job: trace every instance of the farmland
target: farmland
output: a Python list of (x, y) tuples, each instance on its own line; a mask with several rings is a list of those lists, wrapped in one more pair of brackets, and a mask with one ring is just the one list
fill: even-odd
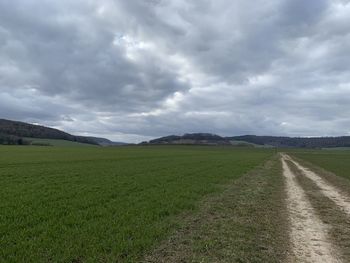
[(169, 147), (163, 146), (106, 148), (98, 147), (39, 147), (1, 146), (0, 151), (0, 212), (0, 262), (135, 262), (153, 249), (169, 235), (182, 226), (182, 214), (197, 214), (202, 199), (222, 191), (226, 183), (234, 181), (264, 162), (272, 156), (272, 150), (252, 149), (240, 149), (220, 147)]
[(306, 262), (311, 254), (312, 262), (348, 262), (350, 242), (350, 205), (348, 201), (350, 190), (348, 151), (290, 149), (278, 155), (276, 149), (243, 147), (211, 146), (134, 146), (112, 147), (75, 147), (0, 146), (0, 248), (0, 262), (213, 262)]
[(85, 143), (76, 142), (64, 140), (52, 139), (46, 139), (34, 138), (30, 138), (24, 137), (25, 140), (30, 142), (30, 144), (35, 145), (53, 146), (66, 147), (96, 147), (96, 145), (89, 144)]

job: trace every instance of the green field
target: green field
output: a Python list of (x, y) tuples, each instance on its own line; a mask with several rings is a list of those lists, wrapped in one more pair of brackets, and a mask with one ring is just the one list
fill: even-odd
[(350, 179), (350, 150), (310, 150), (308, 151), (294, 151), (292, 154), (302, 159), (310, 162), (314, 164), (323, 168), (324, 169), (332, 172), (339, 176)]
[(154, 248), (165, 238), (182, 224), (178, 217), (185, 213), (196, 213), (200, 201), (209, 194), (222, 191), (223, 185), (227, 182), (240, 177), (272, 156), (272, 150), (221, 147), (190, 147), (186, 146), (162, 147), (131, 147), (113, 148), (91, 147), (52, 147), (0, 146), (0, 249), (0, 262), (134, 262)]
[(66, 140), (52, 139), (31, 138), (26, 137), (27, 138), (23, 138), (27, 141), (30, 141), (32, 145), (55, 146), (66, 147), (70, 146), (71, 147), (93, 147), (95, 146), (96, 148), (96, 145), (89, 144), (85, 143), (75, 142)]

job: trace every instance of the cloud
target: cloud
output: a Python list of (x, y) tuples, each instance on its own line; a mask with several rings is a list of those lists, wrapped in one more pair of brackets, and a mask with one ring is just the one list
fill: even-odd
[(104, 1), (52, 1), (17, 0), (0, 2), (0, 107), (1, 117), (46, 124), (80, 134), (100, 135), (119, 140), (138, 141), (167, 134), (191, 132), (211, 132), (226, 135), (246, 134), (303, 135), (337, 135), (349, 133), (350, 67), (349, 47), (350, 39), (350, 5), (347, 1), (313, 0), (307, 2), (300, 0), (245, 1), (211, 0), (189, 1), (180, 0)]

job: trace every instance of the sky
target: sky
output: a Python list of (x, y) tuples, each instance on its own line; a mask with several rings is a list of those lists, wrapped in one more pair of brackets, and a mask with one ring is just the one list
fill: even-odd
[(249, 134), (295, 136), (327, 136), (350, 135), (350, 2), (343, 0), (257, 0), (253, 1), (239, 0), (98, 0), (0, 0), (0, 118), (11, 119), (55, 127), (77, 135), (90, 135), (104, 137), (117, 141), (138, 142), (165, 135), (198, 132), (215, 133), (224, 136)]

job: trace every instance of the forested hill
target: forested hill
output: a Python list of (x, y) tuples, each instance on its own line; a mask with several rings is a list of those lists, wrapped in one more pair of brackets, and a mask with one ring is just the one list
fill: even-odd
[[(288, 147), (303, 148), (321, 148), (344, 147), (350, 147), (350, 136), (332, 137), (288, 137), (266, 136), (245, 135), (241, 136), (223, 137), (215, 134), (205, 133), (194, 133), (190, 134), (185, 134), (181, 136), (176, 135), (172, 135), (152, 140), (142, 144), (190, 144), (195, 145), (199, 144), (206, 145), (228, 145), (256, 147), (259, 146)], [(114, 145), (124, 145), (121, 143), (113, 142), (107, 139), (103, 138), (79, 136), (72, 135), (57, 129), (16, 121), (0, 119), (0, 144), (27, 144), (26, 138), (56, 139), (82, 143), (107, 146)]]
[(22, 138), (33, 138), (54, 139), (58, 139), (76, 142), (92, 144), (99, 145), (96, 141), (91, 138), (86, 137), (82, 136), (77, 136), (52, 128), (22, 122), (0, 119), (0, 144), (25, 144), (25, 140)]
[(147, 144), (196, 144), (215, 145), (230, 145), (231, 143), (230, 141), (225, 138), (218, 135), (207, 133), (193, 133), (191, 134), (185, 134), (181, 136), (173, 135), (163, 137), (149, 141)]
[(205, 133), (194, 133), (192, 134), (186, 134), (181, 136), (175, 135), (166, 136), (143, 143), (144, 144), (191, 144), (196, 145), (200, 144), (211, 145), (230, 145), (239, 146), (262, 147), (260, 146), (269, 147), (276, 147), (315, 148), (350, 147), (350, 136), (334, 137), (289, 137), (267, 136), (260, 136), (250, 135), (226, 137), (222, 137), (218, 135)]
[(268, 136), (264, 136), (247, 135), (243, 136), (225, 137), (230, 140), (243, 141), (259, 145), (268, 145), (276, 147), (287, 147), (308, 148), (321, 148), (344, 147), (350, 147), (350, 136), (332, 137), (286, 137)]

